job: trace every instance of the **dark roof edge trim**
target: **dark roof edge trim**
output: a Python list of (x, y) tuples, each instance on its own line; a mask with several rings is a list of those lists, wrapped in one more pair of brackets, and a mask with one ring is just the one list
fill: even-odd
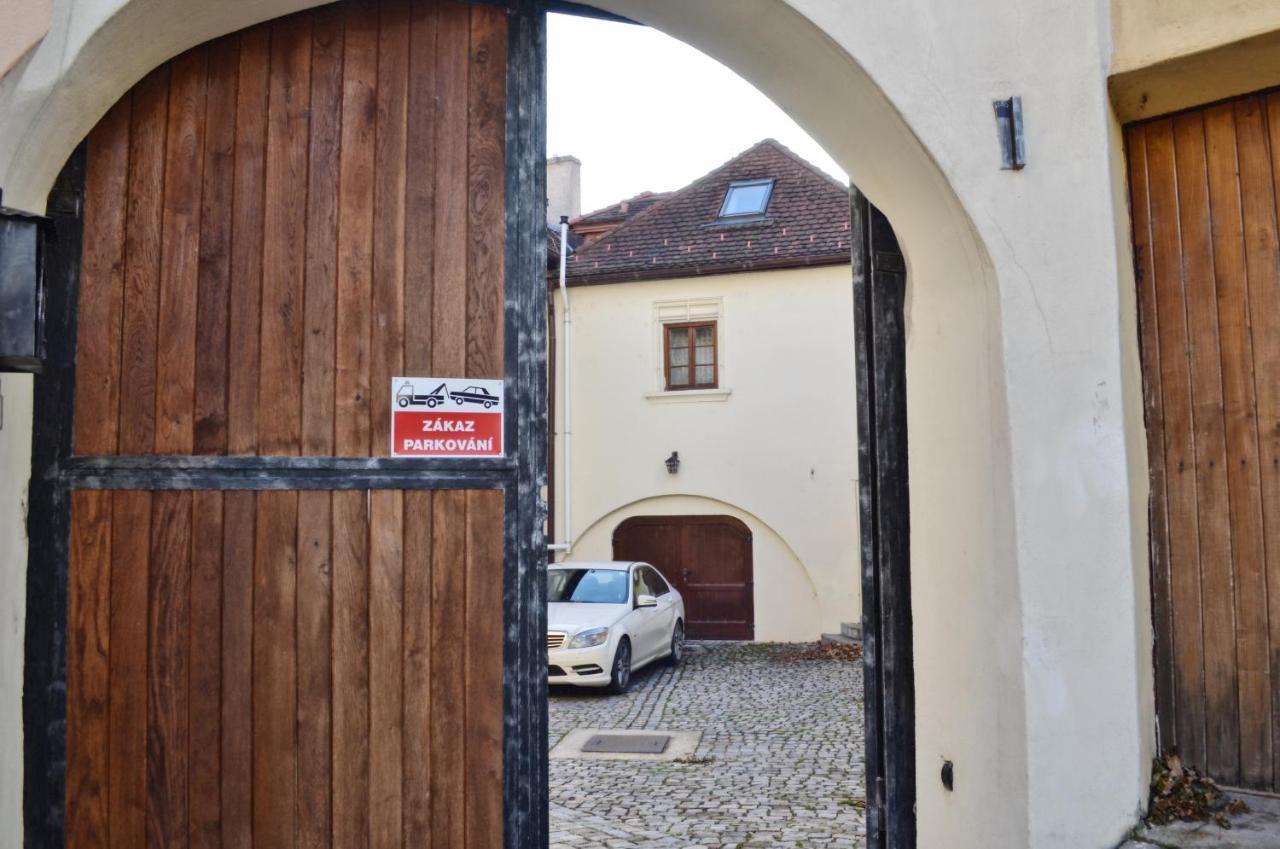
[[(574, 287), (662, 279), (676, 279), (748, 272), (838, 265), (851, 263), (851, 252), (845, 252), (840, 254), (775, 260), (704, 264), (684, 266), (661, 266), (651, 269), (616, 272), (596, 275), (584, 274), (567, 276), (567, 286)], [(548, 275), (548, 279), (558, 281), (558, 273)]]

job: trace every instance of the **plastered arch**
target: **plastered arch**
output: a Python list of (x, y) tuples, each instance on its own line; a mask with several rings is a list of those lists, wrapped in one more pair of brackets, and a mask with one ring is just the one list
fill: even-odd
[[(607, 560), (612, 558), (612, 537), (617, 528), (627, 519), (639, 516), (668, 515), (727, 515), (743, 523), (753, 533), (756, 640), (769, 642), (815, 641), (820, 635), (819, 623), (824, 622), (822, 597), (811, 570), (781, 533), (762, 518), (736, 505), (714, 498), (693, 494), (674, 493), (640, 499), (614, 507), (593, 520), (578, 536), (570, 560)], [(858, 611), (844, 611), (848, 617)]]
[[(954, 752), (982, 781), (959, 806), (930, 787), (920, 793), (921, 845), (1020, 845), (1027, 839), (1025, 694), (1020, 646), (1023, 640), (1022, 599), (1017, 561), (999, 293), (989, 253), (941, 166), (863, 65), (808, 15), (832, 14), (829, 3), (776, 0), (705, 0), (680, 4), (664, 0), (598, 0), (597, 5), (666, 31), (725, 63), (760, 88), (811, 133), (894, 223), (910, 272), (908, 356), (914, 584), (917, 625), (918, 749), (922, 775), (930, 775), (938, 752)], [(195, 44), (317, 3), (310, 0), (240, 0), (231, 4), (193, 0), (63, 0), (56, 4), (49, 34), (0, 85), (0, 112), (9, 131), (0, 131), (0, 185), (7, 205), (39, 212), (56, 174), (72, 150), (116, 99), (152, 68)]]

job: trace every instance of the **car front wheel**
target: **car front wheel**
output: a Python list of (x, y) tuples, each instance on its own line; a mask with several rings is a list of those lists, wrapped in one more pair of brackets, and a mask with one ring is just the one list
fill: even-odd
[(667, 658), (668, 665), (677, 666), (681, 663), (683, 657), (685, 633), (684, 624), (681, 620), (677, 620), (672, 633), (670, 648), (670, 652)]
[(629, 687), (631, 676), (631, 650), (629, 640), (622, 638), (616, 651), (612, 667), (610, 680), (607, 690), (613, 694), (625, 694)]

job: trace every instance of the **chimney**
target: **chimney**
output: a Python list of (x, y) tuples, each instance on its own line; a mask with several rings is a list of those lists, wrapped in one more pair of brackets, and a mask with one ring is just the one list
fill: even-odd
[(546, 219), (549, 226), (558, 227), (561, 215), (567, 215), (571, 219), (578, 217), (581, 213), (581, 162), (574, 156), (559, 156), (548, 159), (546, 165), (546, 186), (547, 198)]

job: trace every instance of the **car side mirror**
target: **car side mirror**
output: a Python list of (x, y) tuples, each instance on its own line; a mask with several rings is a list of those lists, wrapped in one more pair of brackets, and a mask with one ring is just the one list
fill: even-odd
[(655, 596), (646, 594), (641, 594), (636, 597), (636, 608), (648, 608), (657, 606), (657, 599)]

